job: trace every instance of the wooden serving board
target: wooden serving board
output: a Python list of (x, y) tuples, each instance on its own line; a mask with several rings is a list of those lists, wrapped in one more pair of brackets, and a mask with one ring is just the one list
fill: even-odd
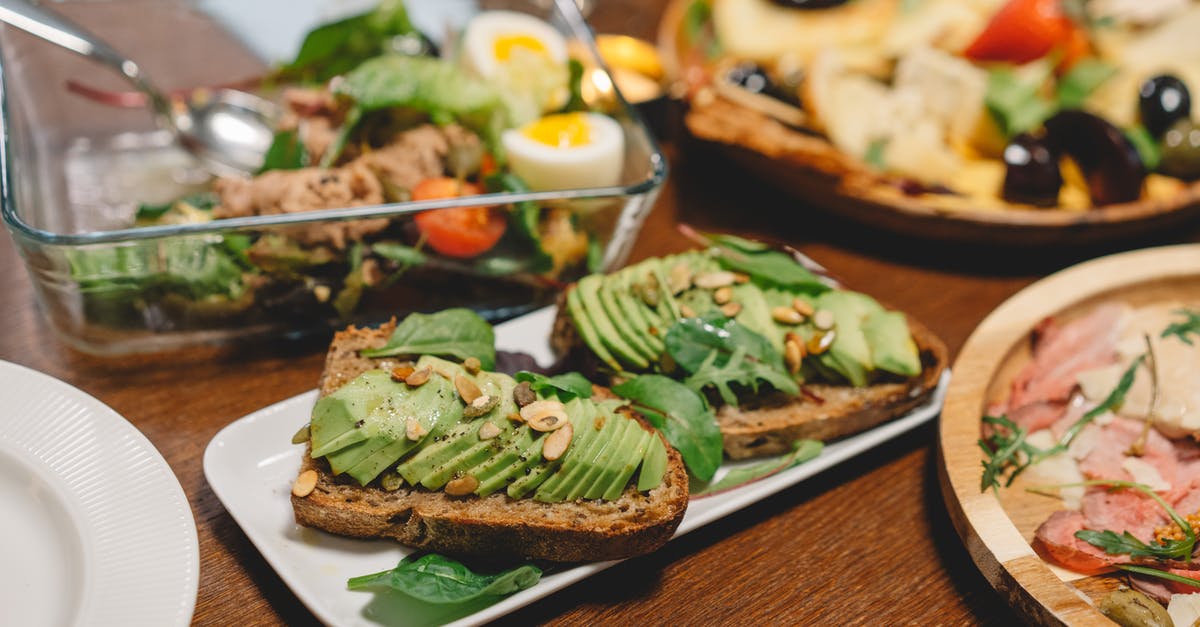
[[(764, 135), (756, 130), (780, 125), (777, 121), (758, 111), (742, 107), (735, 115), (738, 129), (730, 131), (738, 140), (709, 141), (696, 136), (697, 140), (718, 150), (747, 173), (802, 200), (807, 205), (878, 228), (922, 239), (1025, 247), (1075, 245), (1134, 238), (1194, 220), (1200, 213), (1200, 182), (1189, 183), (1173, 196), (1079, 210), (955, 206), (951, 208), (871, 182), (876, 176), (862, 161), (844, 155), (824, 138), (794, 130), (785, 145), (773, 142), (758, 146), (755, 138)], [(695, 0), (669, 0), (658, 28), (658, 49), (670, 81), (687, 82), (684, 58), (690, 53), (679, 38), (687, 9)], [(708, 123), (731, 129), (732, 120), (727, 123)]]
[(1051, 566), (1041, 560), (1028, 544), (1037, 526), (1061, 506), (1059, 500), (1026, 492), (1020, 481), (996, 494), (980, 490), (983, 455), (977, 443), (981, 432), (981, 418), (990, 403), (1007, 397), (1009, 384), (1019, 368), (1030, 359), (1029, 340), (1033, 328), (1048, 315), (1067, 320), (1102, 302), (1116, 301), (1136, 305), (1200, 299), (1200, 245), (1191, 244), (1142, 250), (1104, 257), (1071, 267), (1041, 280), (1018, 293), (992, 312), (969, 337), (953, 368), (953, 377), (941, 417), (939, 441), (939, 471), (943, 493), (952, 520), (971, 556), (990, 583), (1022, 614), (1036, 624), (1112, 625), (1092, 604), (1124, 581), (1120, 574), (1086, 577)]

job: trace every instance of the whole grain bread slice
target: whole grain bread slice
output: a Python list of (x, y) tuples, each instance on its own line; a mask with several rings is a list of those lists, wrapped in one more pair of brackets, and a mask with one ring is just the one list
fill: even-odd
[[(688, 479), (680, 454), (668, 445), (669, 462), (662, 484), (645, 494), (629, 486), (618, 501), (583, 500), (561, 503), (542, 503), (529, 498), (512, 499), (501, 491), (483, 498), (447, 496), (444, 492), (406, 486), (390, 492), (373, 484), (364, 487), (347, 478), (334, 476), (325, 461), (313, 459), (306, 448), (300, 473), (312, 470), (318, 474), (317, 486), (304, 497), (291, 496), (296, 520), (299, 524), (341, 535), (365, 538), (389, 537), (414, 548), (463, 557), (474, 557), (494, 561), (537, 559), (558, 562), (598, 561), (624, 558), (653, 551), (668, 541), (683, 518), (688, 501)], [(321, 397), (329, 394), (369, 369), (391, 369), (398, 363), (390, 358), (373, 359), (360, 356), (359, 350), (383, 346), (394, 328), (394, 321), (377, 328), (349, 328), (334, 335), (319, 384)], [(653, 429), (637, 416), (644, 429)]]
[[(716, 418), (724, 439), (725, 454), (733, 460), (780, 454), (792, 450), (792, 443), (799, 439), (830, 440), (855, 434), (901, 416), (929, 400), (949, 362), (947, 347), (933, 332), (910, 316), (905, 315), (922, 363), (922, 372), (916, 377), (879, 382), (865, 387), (817, 383), (804, 385), (800, 396), (790, 396), (778, 393), (744, 401), (740, 406), (722, 405), (717, 410)], [(598, 362), (584, 344), (575, 329), (561, 298), (550, 343), (558, 354), (581, 360), (585, 370), (598, 375)]]

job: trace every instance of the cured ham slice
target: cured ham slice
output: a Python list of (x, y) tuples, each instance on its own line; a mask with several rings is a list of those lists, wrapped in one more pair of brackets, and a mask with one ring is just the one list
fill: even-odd
[[(1089, 479), (1136, 480), (1126, 469), (1124, 462), (1131, 447), (1143, 432), (1144, 422), (1117, 417), (1108, 424), (1101, 427), (1088, 454), (1080, 462), (1080, 471)], [(1142, 455), (1138, 458), (1152, 466), (1163, 480), (1172, 487), (1168, 492), (1178, 489), (1178, 462), (1175, 448), (1171, 442), (1155, 430), (1151, 429), (1146, 440)]]
[(1054, 513), (1036, 529), (1033, 548), (1045, 559), (1077, 572), (1090, 575), (1110, 571), (1115, 564), (1131, 563), (1128, 555), (1109, 555), (1101, 549), (1075, 537), (1074, 533), (1085, 528), (1085, 515), (1079, 511), (1063, 510)]
[(1088, 529), (1109, 530), (1119, 533), (1127, 531), (1140, 540), (1148, 542), (1152, 539), (1155, 529), (1169, 522), (1164, 509), (1155, 501), (1137, 490), (1129, 489), (1111, 489), (1099, 487), (1090, 489), (1083, 497), (1080, 511), (1084, 518), (1083, 527)]
[(1009, 412), (1033, 403), (1044, 402), (1066, 402), (1076, 385), (1076, 377), (1081, 372), (1115, 363), (1118, 359), (1117, 346), (1121, 332), (1121, 322), (1128, 310), (1124, 305), (1106, 304), (1094, 308), (1088, 315), (1061, 326), (1048, 321), (1040, 326), (1033, 349), (1033, 358), (1020, 372), (1012, 383), (1009, 405)]

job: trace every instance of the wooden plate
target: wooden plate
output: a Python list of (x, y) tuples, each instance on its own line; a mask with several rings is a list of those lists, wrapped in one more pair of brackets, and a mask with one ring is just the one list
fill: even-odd
[[(878, 185), (876, 174), (860, 160), (845, 155), (822, 137), (797, 131), (764, 114), (717, 97), (716, 103), (690, 107), (686, 126), (693, 137), (719, 148), (743, 169), (772, 186), (777, 187), (815, 207), (877, 227), (916, 237), (948, 241), (1029, 246), (1095, 243), (1144, 235), (1200, 216), (1200, 182), (1188, 184), (1174, 197), (1107, 206), (1084, 211), (1048, 209), (945, 207), (927, 197), (906, 195), (890, 185)], [(658, 45), (665, 69), (673, 80), (685, 79), (678, 36), (686, 9), (695, 0), (671, 0), (664, 11), (658, 32)]]
[(1191, 244), (1142, 250), (1099, 258), (1048, 276), (1016, 294), (991, 313), (970, 336), (952, 369), (954, 373), (940, 423), (939, 471), (944, 497), (955, 526), (970, 554), (989, 582), (1022, 614), (1038, 624), (1112, 625), (1086, 598), (1097, 600), (1121, 582), (1120, 575), (1083, 576), (1050, 566), (1037, 556), (1029, 544), (1036, 527), (1061, 505), (1057, 500), (1025, 492), (1019, 481), (996, 496), (992, 491), (980, 492), (982, 454), (977, 444), (984, 410), (990, 402), (1007, 396), (1009, 382), (1029, 357), (1029, 338), (1035, 325), (1048, 316), (1071, 318), (1104, 301), (1118, 301), (1137, 306), (1160, 302), (1200, 299), (1200, 245)]

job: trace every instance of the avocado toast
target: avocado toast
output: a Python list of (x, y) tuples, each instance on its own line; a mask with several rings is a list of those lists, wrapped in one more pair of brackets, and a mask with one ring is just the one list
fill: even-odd
[(887, 310), (871, 297), (844, 289), (806, 269), (792, 254), (732, 236), (712, 236), (707, 249), (646, 260), (609, 275), (589, 275), (570, 288), (561, 300), (552, 340), (557, 353), (577, 356), (600, 377), (624, 377), (629, 373), (662, 372), (705, 394), (714, 405), (727, 456), (736, 459), (788, 452), (793, 442), (804, 438), (825, 440), (856, 433), (903, 414), (926, 401), (935, 388), (948, 360), (945, 346), (931, 331), (900, 312)]
[(682, 519), (688, 500), (688, 478), (679, 454), (635, 414), (620, 406), (602, 389), (593, 387), (590, 398), (576, 397), (562, 401), (544, 390), (536, 392), (506, 375), (478, 370), (469, 358), (464, 364), (427, 355), (413, 361), (392, 357), (366, 357), (359, 352), (385, 346), (396, 327), (393, 322), (376, 329), (350, 327), (336, 335), (328, 351), (301, 471), (291, 499), (298, 524), (355, 537), (390, 537), (418, 549), (498, 560), (527, 558), (566, 562), (616, 559), (649, 552), (667, 542)]

